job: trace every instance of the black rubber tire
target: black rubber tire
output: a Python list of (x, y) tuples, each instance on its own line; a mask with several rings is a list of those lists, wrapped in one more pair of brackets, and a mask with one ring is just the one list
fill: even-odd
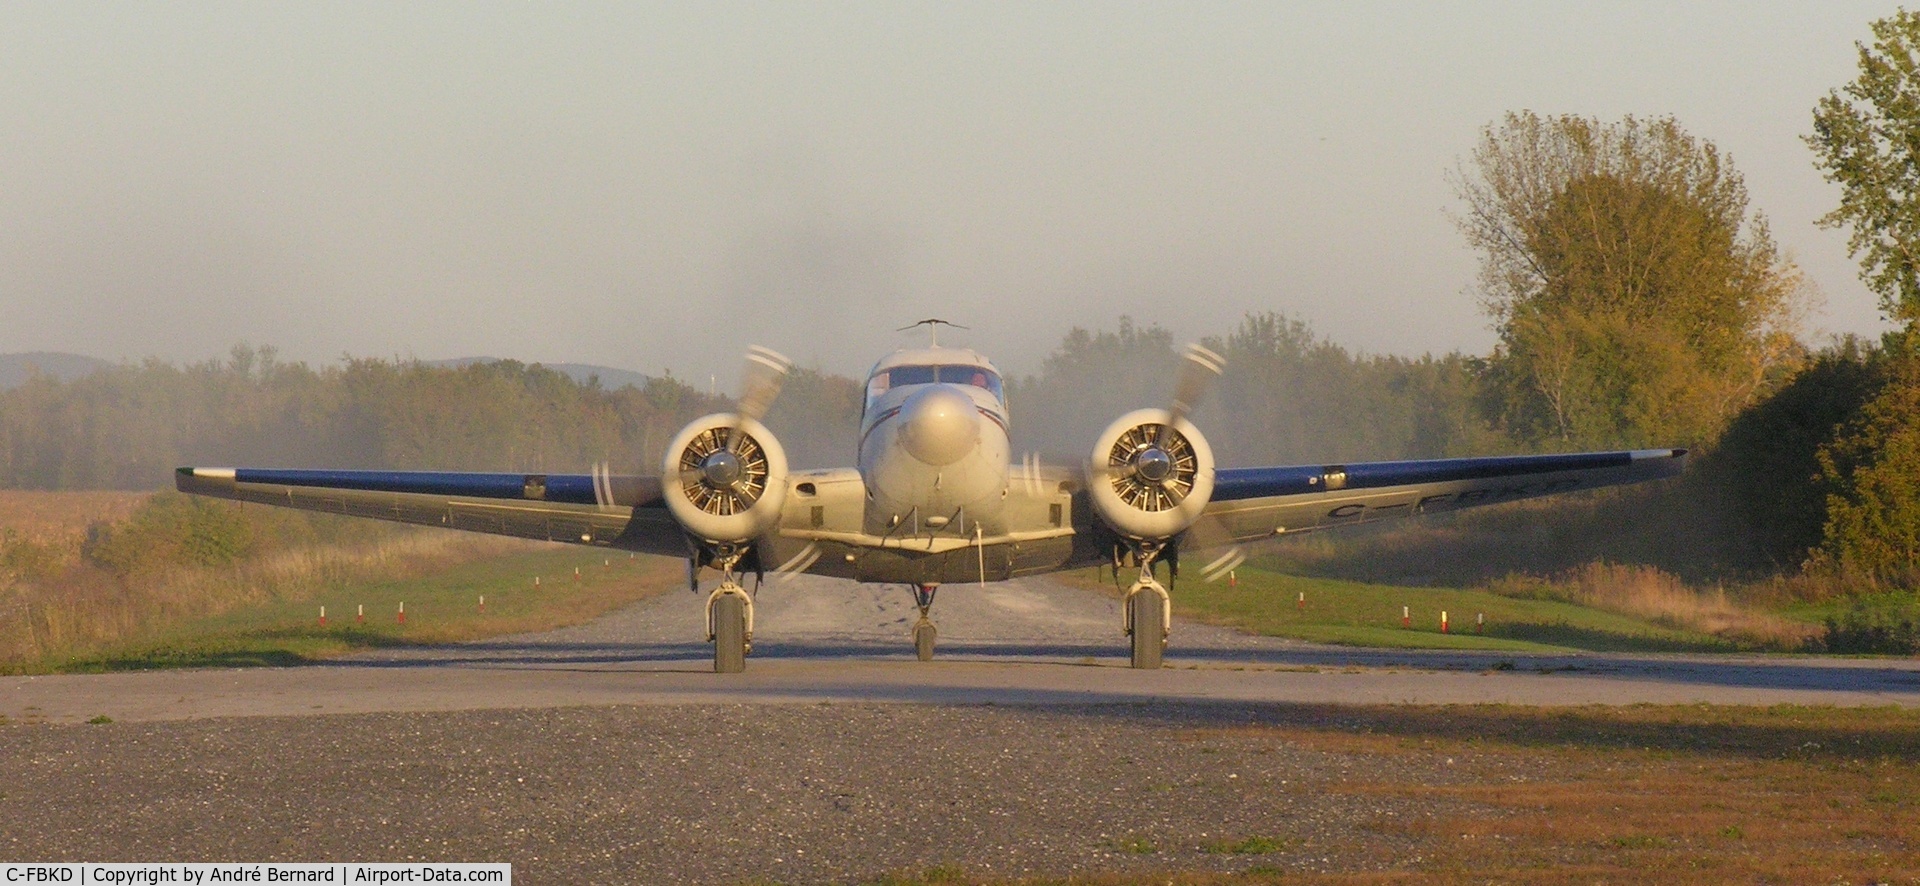
[(746, 647), (745, 634), (746, 629), (745, 602), (739, 594), (728, 593), (719, 597), (714, 601), (713, 612), (715, 638), (714, 643), (714, 672), (719, 673), (740, 673), (744, 671)]
[(924, 623), (915, 626), (913, 633), (914, 643), (918, 660), (923, 661), (931, 661), (934, 655), (937, 632), (933, 623)]
[(1136, 593), (1129, 602), (1132, 627), (1131, 646), (1131, 667), (1138, 669), (1161, 669), (1165, 634), (1164, 609), (1157, 595), (1149, 592)]

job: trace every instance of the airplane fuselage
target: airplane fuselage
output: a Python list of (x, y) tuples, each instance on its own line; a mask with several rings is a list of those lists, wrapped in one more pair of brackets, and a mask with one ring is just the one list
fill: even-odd
[(1030, 463), (1012, 464), (1008, 413), (999, 373), (985, 357), (970, 349), (935, 347), (900, 350), (880, 360), (868, 376), (855, 468), (797, 472), (780, 527), (757, 541), (767, 568), (806, 571), (869, 582), (922, 585), (999, 580), (1057, 570), (1070, 562), (1099, 562), (1070, 473)]
[(948, 537), (969, 539), (1001, 536), (1008, 528), (1005, 517), (1009, 480), (1010, 449), (1007, 411), (998, 373), (984, 357), (970, 350), (949, 348), (901, 350), (881, 360), (869, 376), (856, 465), (868, 494), (861, 528), (868, 534), (883, 537)]

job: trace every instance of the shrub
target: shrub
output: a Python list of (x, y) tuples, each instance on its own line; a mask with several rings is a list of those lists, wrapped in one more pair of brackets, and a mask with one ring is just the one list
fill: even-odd
[(55, 575), (69, 563), (72, 557), (72, 548), (55, 541), (45, 541), (23, 538), (13, 530), (0, 531), (0, 582), (10, 579), (31, 581), (40, 580)]
[(1910, 655), (1920, 653), (1920, 599), (1908, 594), (1884, 594), (1856, 597), (1846, 611), (1827, 620), (1825, 634), (1809, 643), (1811, 650), (1845, 654), (1877, 654)]
[(122, 577), (152, 572), (175, 566), (216, 566), (231, 563), (251, 553), (257, 544), (253, 525), (236, 505), (171, 493), (161, 493), (144, 503), (122, 524), (97, 523), (90, 527), (81, 555), (90, 563)]

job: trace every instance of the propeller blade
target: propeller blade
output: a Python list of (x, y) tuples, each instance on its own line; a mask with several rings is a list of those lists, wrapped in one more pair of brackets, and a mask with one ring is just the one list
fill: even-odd
[(597, 508), (602, 511), (610, 511), (614, 509), (614, 501), (611, 484), (610, 465), (605, 461), (599, 461), (592, 464), (591, 473)]
[(1222, 374), (1225, 360), (1221, 355), (1197, 343), (1189, 343), (1185, 348), (1170, 408), (1171, 418), (1169, 425), (1178, 424), (1200, 403), (1211, 384)]
[(781, 391), (785, 378), (791, 367), (791, 361), (782, 354), (758, 345), (749, 348), (737, 412), (743, 418), (758, 422), (763, 418)]
[(742, 389), (735, 413), (738, 419), (729, 435), (724, 448), (737, 455), (739, 445), (745, 436), (743, 428), (746, 421), (758, 421), (763, 418), (779, 395), (792, 362), (783, 355), (762, 346), (754, 345), (749, 348), (742, 379)]
[(1186, 532), (1182, 542), (1183, 553), (1190, 551), (1201, 554), (1206, 564), (1201, 567), (1202, 581), (1215, 582), (1247, 561), (1246, 548), (1236, 541), (1226, 527), (1217, 517), (1203, 514)]
[(804, 572), (820, 559), (822, 553), (817, 542), (809, 542), (801, 551), (774, 570), (776, 583), (783, 583)]

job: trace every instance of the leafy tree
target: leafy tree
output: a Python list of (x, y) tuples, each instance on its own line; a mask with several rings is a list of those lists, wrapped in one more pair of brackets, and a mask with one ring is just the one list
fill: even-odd
[(1887, 348), (1877, 366), (1877, 392), (1819, 453), (1820, 468), (1828, 489), (1822, 542), (1813, 563), (1855, 575), (1895, 576), (1920, 562), (1920, 356), (1916, 356), (1912, 333), (1890, 335), (1892, 347)]
[(1798, 351), (1790, 333), (1803, 284), (1798, 270), (1778, 253), (1762, 217), (1750, 214), (1744, 181), (1713, 144), (1690, 136), (1673, 118), (1609, 122), (1574, 116), (1544, 118), (1527, 111), (1485, 128), (1470, 167), (1454, 177), (1467, 211), (1457, 224), (1482, 255), (1478, 289), (1501, 340), (1486, 366), (1485, 409), (1518, 440), (1542, 447), (1699, 444), (1712, 440), (1732, 415), (1749, 402)]
[(1920, 228), (1920, 57), (1920, 13), (1903, 10), (1871, 24), (1874, 45), (1858, 44), (1860, 75), (1853, 82), (1821, 99), (1814, 112), (1814, 133), (1806, 138), (1826, 178), (1842, 187), (1841, 204), (1820, 221), (1830, 227), (1851, 226), (1850, 252), (1861, 261), (1863, 280), (1880, 295), (1883, 313), (1905, 326), (1920, 321)]
[(1879, 294), (1882, 311), (1903, 328), (1887, 336), (1878, 371), (1877, 392), (1821, 453), (1822, 472), (1831, 489), (1819, 562), (1848, 571), (1884, 573), (1910, 568), (1920, 555), (1920, 57), (1920, 14), (1903, 10), (1872, 23), (1873, 45), (1858, 44), (1860, 76), (1822, 99), (1814, 110), (1814, 132), (1806, 139), (1827, 179), (1841, 186), (1841, 204), (1821, 220), (1826, 226), (1851, 226), (1850, 251), (1861, 263), (1863, 280)]
[(1828, 496), (1836, 489), (1827, 476), (1834, 453), (1821, 454), (1845, 424), (1855, 419), (1880, 386), (1878, 351), (1849, 337), (1815, 355), (1796, 375), (1739, 414), (1687, 484), (1686, 495), (1697, 498), (1723, 494), (1727, 500), (1717, 503), (1723, 519), (1734, 521), (1731, 534), (1738, 537), (1722, 542), (1738, 549), (1724, 552), (1732, 564), (1750, 568), (1798, 568), (1822, 543), (1828, 518)]

